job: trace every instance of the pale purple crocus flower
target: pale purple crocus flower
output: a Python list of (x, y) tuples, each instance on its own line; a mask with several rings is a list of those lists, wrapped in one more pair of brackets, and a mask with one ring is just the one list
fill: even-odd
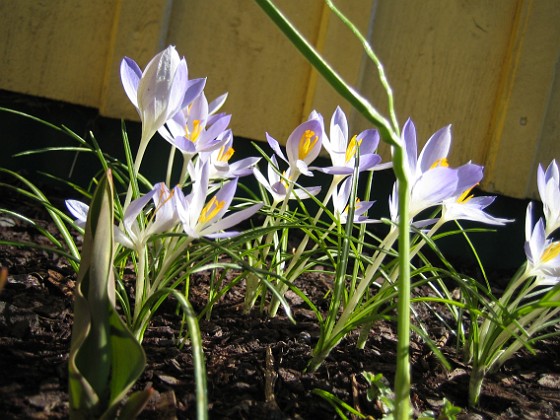
[(543, 211), (545, 216), (546, 224), (545, 230), (547, 235), (550, 234), (560, 227), (560, 178), (558, 166), (556, 160), (552, 160), (546, 170), (539, 164), (537, 172), (537, 183), (539, 194), (543, 204)]
[(532, 208), (534, 203), (529, 203), (526, 213), (526, 218), (525, 231), (526, 241), (524, 247), (529, 267), (529, 272), (533, 275), (539, 277), (539, 284), (544, 285), (552, 285), (558, 283), (560, 275), (560, 241), (553, 241), (547, 237), (545, 229), (545, 223), (541, 217), (537, 222), (533, 225)]
[[(276, 157), (273, 155), (271, 158), (267, 168), (267, 178), (255, 167), (253, 169), (253, 173), (258, 182), (272, 195), (274, 204), (277, 204), (285, 200), (287, 194), (289, 189), (289, 181), (290, 176), (289, 169), (281, 176)], [(321, 188), (317, 186), (313, 187), (308, 187), (304, 189), (298, 188), (293, 189), (289, 199), (305, 199), (320, 192)]]
[(288, 138), (286, 144), (286, 157), (282, 152), (278, 142), (266, 132), (266, 137), (269, 144), (276, 154), (289, 165), (290, 181), (295, 182), (301, 173), (307, 176), (314, 176), (309, 168), (309, 164), (315, 160), (319, 154), (322, 146), (323, 128), (323, 124), (315, 111), (309, 119), (295, 128)]
[[(348, 217), (348, 213), (349, 207), (348, 203), (350, 198), (352, 185), (352, 178), (347, 178), (333, 194), (332, 199), (335, 213), (339, 218), (341, 224), (346, 224)], [(374, 203), (373, 201), (361, 201), (357, 199), (354, 206), (354, 223), (374, 222), (374, 220), (369, 219), (364, 215)]]
[(122, 60), (120, 68), (121, 80), (126, 94), (139, 113), (142, 123), (142, 144), (147, 143), (160, 128), (187, 103), (191, 102), (204, 89), (205, 79), (188, 80), (188, 70), (185, 58), (180, 58), (174, 46), (170, 46), (153, 57), (142, 73), (136, 62), (130, 58), (126, 57)]
[(485, 209), (493, 203), (496, 197), (494, 196), (484, 196), (476, 197), (471, 194), (472, 189), (478, 184), (475, 184), (464, 191), (458, 196), (444, 200), (443, 205), (441, 219), (441, 223), (454, 220), (467, 220), (492, 225), (504, 225), (515, 220), (509, 219), (497, 218), (486, 213)]
[(217, 118), (212, 120), (212, 125), (208, 125), (209, 115), (209, 106), (205, 95), (202, 93), (194, 99), (191, 104), (183, 109), (166, 122), (165, 126), (160, 128), (159, 132), (163, 138), (176, 147), (182, 152), (185, 158), (189, 159), (197, 153), (208, 152), (219, 149), (226, 139), (222, 134), (227, 129), (232, 115), (226, 114), (221, 115)]
[(203, 163), (200, 167), (200, 174), (196, 177), (191, 194), (186, 196), (180, 195), (177, 208), (184, 232), (191, 238), (205, 237), (210, 238), (223, 238), (235, 236), (240, 233), (235, 231), (223, 232), (253, 215), (262, 207), (262, 204), (256, 204), (225, 217), (226, 213), (229, 209), (237, 188), (237, 178), (225, 183), (211, 199), (207, 200), (209, 192), (209, 167)]
[(324, 135), (322, 143), (331, 158), (332, 166), (321, 168), (312, 168), (322, 172), (333, 175), (341, 175), (345, 176), (353, 173), (356, 159), (356, 154), (359, 153), (359, 172), (371, 170), (381, 162), (381, 157), (374, 153), (379, 145), (379, 135), (376, 129), (371, 129), (365, 130), (354, 136), (349, 141), (348, 127), (346, 116), (340, 107), (337, 107), (331, 118), (330, 127), (330, 138)]
[(432, 135), (418, 157), (417, 152), (416, 130), (413, 122), (409, 119), (403, 128), (402, 136), (405, 147), (406, 157), (411, 187), (410, 214), (411, 219), (422, 211), (430, 207), (442, 204), (446, 200), (455, 197), (459, 197), (466, 190), (479, 183), (483, 175), (483, 167), (470, 162), (457, 168), (449, 168), (447, 158), (451, 143), (451, 133), (450, 126), (446, 126)]
[[(122, 230), (114, 226), (115, 241), (128, 248), (137, 250), (141, 250), (151, 236), (168, 231), (174, 228), (179, 222), (177, 211), (177, 192), (180, 192), (177, 188), (170, 191), (164, 183), (159, 183), (154, 186), (152, 190), (137, 199), (132, 201), (126, 208), (124, 213), (122, 225)], [(76, 224), (81, 227), (85, 227), (89, 206), (77, 200), (66, 200), (66, 205), (71, 214), (76, 218)], [(147, 222), (145, 227), (142, 229), (139, 224), (137, 218), (140, 213), (152, 199), (154, 203), (154, 209)]]
[(210, 167), (210, 179), (222, 179), (242, 177), (249, 175), (253, 172), (253, 168), (258, 162), (261, 159), (257, 157), (248, 157), (235, 162), (229, 163), (235, 151), (233, 147), (233, 136), (232, 131), (229, 129), (219, 135), (226, 137), (219, 149), (213, 151), (199, 154), (201, 161), (207, 161)]

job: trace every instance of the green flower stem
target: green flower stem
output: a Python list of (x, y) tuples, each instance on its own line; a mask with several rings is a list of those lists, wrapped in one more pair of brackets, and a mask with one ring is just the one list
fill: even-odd
[(171, 185), (171, 179), (174, 160), (175, 155), (177, 148), (174, 146), (172, 146), (169, 153), (168, 162), (166, 173), (166, 185), (169, 186)]
[[(301, 261), (301, 255), (305, 250), (310, 238), (308, 234), (306, 234), (298, 246), (294, 254), (291, 258), (288, 267), (284, 272), (289, 273), (297, 266), (304, 266), (309, 259), (307, 258)], [(344, 178), (339, 176), (334, 176), (326, 195), (313, 220), (312, 224), (316, 225), (320, 218), (326, 206), (337, 186)], [(275, 317), (279, 308), (280, 303), (278, 299), (273, 298), (269, 308), (269, 316)], [(282, 296), (287, 291), (289, 287), (287, 284), (281, 283), (279, 286), (279, 292)], [(301, 270), (297, 270), (295, 275), (291, 275), (287, 282), (292, 283), (301, 274)], [(330, 227), (319, 241), (319, 242), (324, 239), (330, 230)]]
[(183, 155), (183, 162), (179, 179), (179, 185), (182, 186), (186, 183), (188, 176), (188, 165), (192, 158), (192, 155)]
[(357, 110), (378, 128), (381, 138), (393, 147), (393, 165), (399, 188), (399, 212), (401, 216), (399, 224), (399, 238), (400, 276), (398, 286), (399, 291), (398, 306), (398, 328), (397, 365), (395, 381), (395, 418), (399, 420), (410, 418), (410, 370), (409, 353), (410, 331), (410, 278), (409, 255), (410, 247), (409, 228), (409, 211), (410, 188), (406, 167), (406, 154), (397, 127), (393, 127), (369, 102), (345, 82), (277, 9), (270, 0), (255, 0), (262, 9), (327, 81), (342, 96)]
[(369, 44), (367, 40), (358, 29), (335, 5), (331, 0), (325, 0), (326, 3), (331, 10), (353, 33), (358, 39), (367, 55), (375, 65), (378, 71), (380, 81), (387, 95), (388, 106), (388, 110), (393, 128), (396, 131), (400, 130), (395, 110), (392, 90), (385, 73), (383, 65)]
[(482, 386), (482, 385), (486, 372), (483, 364), (482, 366), (476, 361), (474, 361), (472, 370), (470, 375), (469, 382), (469, 406), (474, 408), (478, 405)]
[[(260, 279), (256, 273), (250, 272), (245, 279), (246, 287), (244, 302), (244, 313), (248, 314), (255, 304), (260, 294), (259, 291), (259, 287), (261, 283)], [(251, 266), (256, 268), (261, 269), (268, 253), (269, 246), (262, 250), (263, 254), (254, 259), (254, 253), (249, 254), (249, 262)], [(273, 210), (278, 206), (279, 202), (275, 200), (272, 203), (269, 210), (271, 214), (267, 215), (263, 223), (263, 228), (265, 228), (277, 220), (272, 214)], [(261, 236), (255, 240), (254, 245), (248, 242), (247, 246), (251, 249), (255, 249), (260, 250), (264, 236)], [(273, 240), (269, 233), (267, 236), (267, 245)]]
[[(145, 300), (146, 286), (146, 268), (147, 250), (145, 246), (136, 249), (138, 257), (136, 273), (135, 299), (133, 319), (133, 325), (135, 324), (139, 316)], [(138, 337), (135, 337), (140, 341), (142, 340)]]
[[(398, 238), (398, 230), (392, 226), (390, 231), (380, 245), (378, 250), (374, 256), (373, 261), (366, 270), (364, 277), (358, 284), (357, 288), (351, 292), (349, 299), (336, 323), (332, 323), (332, 327), (324, 331), (320, 338), (320, 340), (315, 349), (312, 361), (310, 362), (308, 370), (312, 371), (316, 370), (334, 347), (340, 340), (335, 341), (333, 338), (341, 334), (361, 301), (368, 288), (373, 280), (373, 276), (377, 273), (385, 257), (387, 252)], [(330, 316), (335, 316), (338, 314), (330, 314)]]
[(188, 236), (187, 238), (178, 242), (166, 246), (169, 250), (174, 248), (174, 251), (170, 255), (166, 255), (156, 277), (149, 287), (149, 294), (155, 293), (158, 289), (168, 286), (164, 281), (169, 279), (166, 273), (168, 271), (172, 264), (179, 260), (180, 257), (185, 254), (187, 249), (194, 239)]
[[(141, 163), (151, 137), (147, 137), (143, 132), (141, 139), (134, 162), (133, 170), (129, 174), (130, 178), (130, 182), (123, 207), (125, 210), (132, 200), (133, 196), (137, 197), (139, 193), (138, 186), (138, 180), (137, 180)], [(130, 165), (127, 166), (130, 168)]]
[(410, 270), (409, 258), (410, 252), (410, 242), (408, 214), (410, 195), (410, 187), (406, 170), (405, 154), (402, 146), (393, 148), (394, 152), (393, 158), (395, 171), (399, 182), (399, 259), (400, 275), (398, 285), (399, 296), (397, 303), (397, 333), (398, 337), (397, 350), (397, 362), (395, 378), (395, 419), (404, 420), (410, 418), (411, 411), (410, 400), (410, 362), (409, 357), (410, 335), (410, 301), (411, 297)]

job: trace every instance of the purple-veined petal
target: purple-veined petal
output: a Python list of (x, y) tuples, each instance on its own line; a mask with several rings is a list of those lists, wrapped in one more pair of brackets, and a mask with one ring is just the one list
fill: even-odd
[[(345, 140), (343, 146), (345, 148), (347, 143), (348, 137), (348, 125), (346, 116), (342, 109), (338, 105), (331, 118), (330, 129), (330, 139), (331, 143), (335, 143), (335, 140), (333, 139), (333, 135)], [(340, 146), (340, 139), (336, 141)], [(335, 150), (338, 148), (334, 144)]]
[(249, 218), (257, 212), (263, 205), (259, 203), (251, 206), (251, 207), (238, 211), (220, 220), (201, 230), (200, 234), (203, 236), (213, 235), (218, 232), (223, 231), (238, 224), (243, 221)]
[(275, 197), (276, 198), (281, 199), (286, 196), (287, 192), (286, 186), (281, 182), (276, 182), (270, 185), (270, 191)]
[(286, 162), (288, 162), (280, 147), (280, 145), (276, 139), (275, 139), (267, 133), (265, 133), (267, 141), (269, 145), (273, 150), (276, 155)]
[(310, 167), (309, 169), (317, 170), (318, 171), (331, 175), (349, 175), (353, 173), (353, 168), (349, 166), (332, 166), (328, 167)]
[(186, 84), (186, 89), (181, 105), (181, 109), (185, 108), (192, 103), (194, 99), (201, 95), (205, 86), (206, 78), (201, 78), (197, 79), (188, 80)]
[(181, 151), (182, 153), (187, 154), (193, 155), (197, 153), (197, 149), (195, 143), (194, 143), (183, 136), (177, 136), (179, 137), (175, 137), (171, 143)]
[(417, 149), (416, 130), (414, 124), (411, 119), (408, 119), (405, 124), (402, 131), (402, 136), (404, 144), (411, 176), (415, 176), (416, 172), (417, 162)]
[(297, 161), (302, 161), (307, 165), (313, 161), (318, 155), (320, 153), (321, 145), (322, 125), (318, 120), (315, 119), (302, 122), (290, 135), (286, 143), (286, 153), (290, 166), (295, 165)]
[(447, 158), (451, 143), (451, 126), (449, 125), (442, 128), (432, 135), (424, 147), (418, 159), (418, 164), (419, 168), (422, 173), (427, 171), (431, 168), (433, 164), (443, 159)]
[(126, 230), (132, 232), (133, 230), (133, 225), (136, 221), (137, 217), (146, 205), (153, 197), (157, 190), (153, 188), (152, 190), (140, 197), (132, 201), (125, 210), (123, 218), (123, 224)]
[(457, 190), (457, 183), (458, 179), (457, 170), (445, 167), (436, 167), (424, 173), (418, 180), (412, 188), (412, 193), (410, 209), (411, 216), (415, 215), (419, 212), (429, 207), (440, 204), (446, 199), (454, 196)]
[(373, 154), (377, 149), (379, 145), (380, 138), (379, 133), (376, 129), (368, 129), (363, 131), (357, 135), (356, 139), (361, 142), (359, 150), (361, 155)]
[(187, 93), (187, 89), (189, 85), (188, 80), (188, 71), (185, 59), (183, 58), (180, 62), (174, 74), (169, 91), (166, 108), (167, 108), (162, 118), (162, 124), (182, 109), (182, 105)]
[(213, 115), (214, 114), (224, 105), (226, 100), (228, 96), (228, 93), (225, 93), (219, 96), (209, 103), (208, 107), (208, 111), (209, 115)]
[(138, 109), (138, 101), (137, 94), (139, 82), (142, 76), (142, 72), (136, 62), (130, 58), (126, 57), (121, 61), (120, 70), (121, 81), (126, 94), (134, 106)]
[(89, 206), (81, 201), (70, 199), (64, 201), (66, 206), (72, 215), (80, 222), (87, 222), (87, 217), (89, 210)]
[[(297, 188), (293, 189), (292, 193), (294, 197), (290, 197), (290, 199), (294, 199), (296, 198), (301, 200), (306, 199), (312, 196), (316, 196), (321, 191), (321, 187), (317, 186), (311, 186), (313, 187)], [(284, 192), (284, 197), (286, 194), (286, 192)]]
[(375, 154), (368, 154), (360, 156), (359, 166), (359, 170), (360, 172), (372, 169), (380, 163), (382, 159), (379, 155)]
[[(301, 174), (312, 177), (313, 176), (314, 176), (310, 169), (308, 167), (305, 161), (301, 160), (297, 160), (295, 163), (295, 165)], [(294, 182), (296, 181), (294, 180), (293, 180)]]
[(461, 194), (465, 191), (480, 183), (483, 177), (483, 172), (484, 168), (480, 165), (472, 164), (473, 163), (468, 163), (461, 166), (456, 169), (457, 173), (457, 195)]
[(224, 142), (228, 140), (226, 135), (219, 138), (221, 134), (225, 132), (229, 124), (231, 117), (232, 116), (228, 114), (218, 120), (202, 134), (200, 139), (197, 141), (201, 143), (197, 149), (200, 151), (210, 151), (218, 149)]
[(230, 167), (229, 176), (235, 177), (239, 177), (246, 176), (252, 173), (252, 168), (259, 162), (261, 158), (257, 157), (248, 157), (232, 163), (228, 166)]

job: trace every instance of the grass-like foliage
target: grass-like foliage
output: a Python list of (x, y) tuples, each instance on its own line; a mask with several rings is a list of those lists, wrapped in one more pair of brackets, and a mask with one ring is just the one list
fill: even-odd
[[(51, 145), (19, 155), (68, 151), (95, 155), (100, 167), (88, 186), (79, 186), (59, 178), (81, 198), (66, 200), (66, 210), (55, 207), (38, 187), (17, 172), (1, 169), (13, 181), (2, 185), (43, 206), (58, 229), (54, 235), (27, 216), (0, 208), (4, 216), (30, 225), (50, 240), (50, 246), (0, 241), (11, 246), (36, 247), (64, 256), (79, 278), (75, 294), (75, 320), (69, 366), (72, 414), (78, 416), (128, 417), (141, 408), (150, 391), (132, 395), (123, 407), (119, 404), (142, 371), (145, 362), (141, 342), (153, 316), (166, 299), (172, 299), (183, 313), (183, 333), (176, 345), (190, 344), (194, 359), (198, 418), (207, 418), (206, 375), (198, 319), (211, 317), (213, 306), (234, 287), (245, 288), (244, 313), (259, 310), (272, 318), (281, 310), (293, 321), (286, 294), (290, 290), (298, 294), (314, 313), (321, 330), (306, 369), (317, 371), (334, 348), (352, 332), (358, 332), (358, 348), (366, 346), (369, 332), (378, 320), (396, 320), (398, 340), (394, 388), (391, 393), (374, 374), (364, 374), (388, 418), (406, 419), (411, 415), (409, 349), (411, 332), (419, 334), (447, 366), (428, 328), (416, 314), (417, 305), (426, 305), (465, 349), (472, 367), (470, 402), (476, 406), (485, 373), (498, 368), (520, 348), (529, 348), (558, 322), (560, 246), (553, 236), (560, 223), (560, 178), (555, 160), (546, 171), (539, 166), (538, 180), (545, 218), (533, 223), (533, 206), (528, 207), (526, 227), (526, 262), (501, 296), (494, 296), (487, 282), (459, 274), (438, 248), (437, 239), (453, 234), (469, 236), (456, 221), (463, 220), (498, 226), (512, 221), (490, 216), (486, 210), (496, 197), (474, 197), (470, 192), (482, 180), (483, 167), (472, 162), (452, 168), (447, 160), (452, 141), (450, 125), (435, 132), (419, 152), (414, 122), (410, 118), (400, 127), (394, 110), (392, 92), (380, 62), (364, 37), (330, 0), (326, 4), (351, 29), (378, 70), (387, 94), (387, 117), (346, 83), (268, 0), (255, 0), (331, 85), (373, 124), (371, 128), (354, 134), (341, 107), (326, 118), (316, 109), (281, 142), (266, 133), (267, 145), (255, 144), (256, 156), (235, 161), (230, 115), (220, 111), (227, 94), (208, 102), (204, 92), (205, 79), (188, 79), (187, 63), (171, 45), (156, 55), (143, 70), (130, 57), (123, 58), (120, 70), (123, 88), (141, 118), (142, 132), (138, 149), (132, 150), (124, 123), (122, 127), (124, 163), (103, 152), (92, 133), (86, 140), (70, 130), (15, 111), (0, 109), (48, 126), (73, 140), (74, 146)], [(154, 183), (142, 174), (142, 161), (150, 141), (165, 141), (171, 146), (165, 180)], [(318, 273), (333, 279), (326, 311), (297, 288), (304, 275)], [(189, 299), (197, 274), (209, 273), (210, 283), (207, 303), (197, 314)], [(379, 170), (393, 170), (397, 180), (389, 197), (377, 197), (373, 179)], [(332, 395), (316, 389), (342, 417), (356, 411)], [(381, 199), (389, 201), (389, 214), (374, 220), (369, 210)], [(392, 160), (384, 163), (376, 151), (381, 140), (392, 146)], [(331, 178), (328, 185), (314, 185), (312, 175), (319, 172)], [(316, 163), (321, 152), (332, 160), (327, 166)], [(449, 402), (446, 413), (452, 419), (458, 410)], [(260, 188), (247, 187), (242, 181), (251, 177)], [(4, 270), (0, 274), (0, 290), (7, 279)], [(451, 222), (457, 223), (453, 230), (441, 230)]]

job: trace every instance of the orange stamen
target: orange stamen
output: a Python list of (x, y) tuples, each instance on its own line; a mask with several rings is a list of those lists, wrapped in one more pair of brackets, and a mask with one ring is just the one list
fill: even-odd
[(298, 157), (302, 160), (306, 158), (309, 153), (313, 148), (317, 142), (319, 138), (313, 130), (306, 130), (302, 136), (299, 143), (298, 152)]
[(205, 205), (205, 206), (202, 210), (197, 223), (204, 224), (210, 221), (224, 208), (225, 202), (223, 201), (218, 201), (215, 196)]

